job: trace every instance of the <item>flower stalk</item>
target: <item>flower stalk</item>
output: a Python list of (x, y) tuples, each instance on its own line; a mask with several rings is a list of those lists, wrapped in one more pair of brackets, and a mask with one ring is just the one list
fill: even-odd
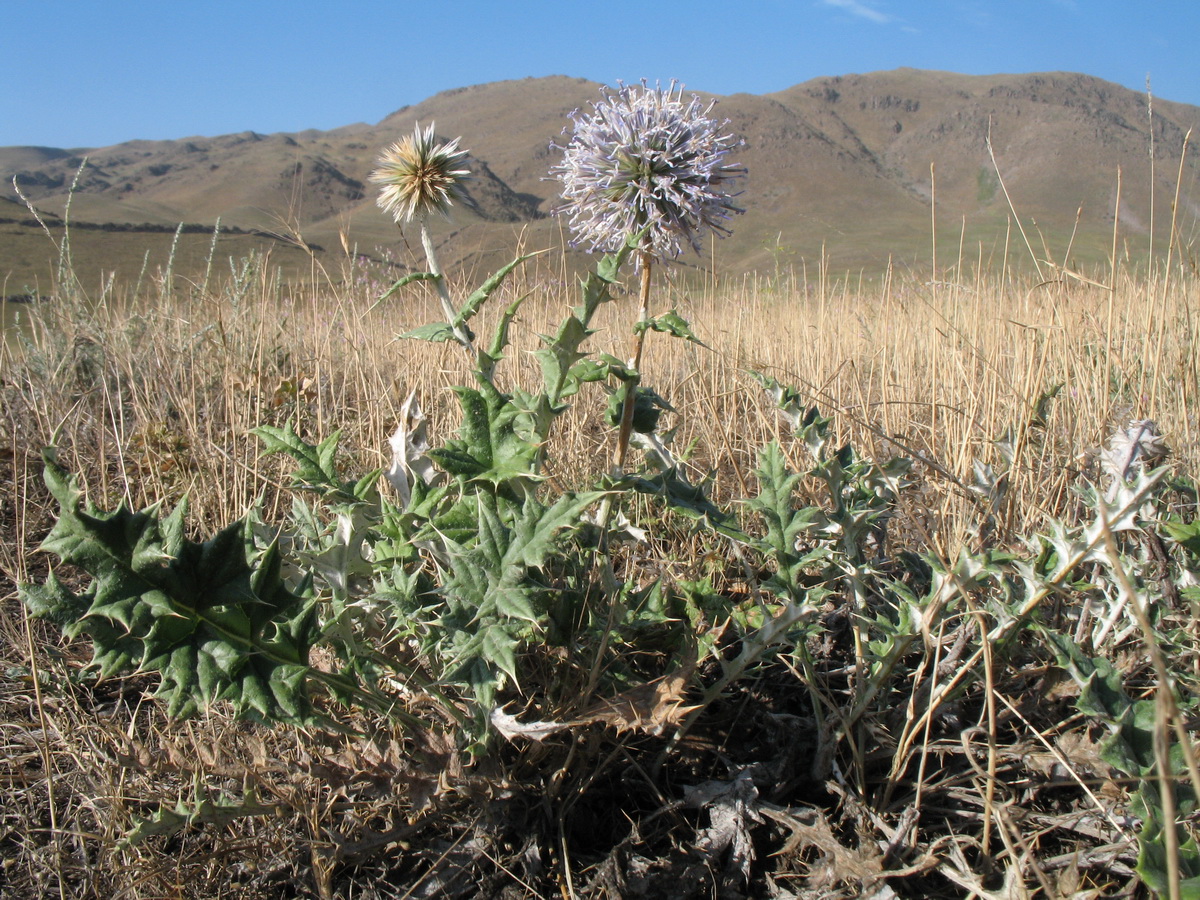
[[(634, 375), (626, 384), (618, 437), (618, 442), (614, 457), (614, 474), (618, 477), (623, 473), (629, 445), (631, 439), (637, 392), (641, 379), (640, 374), (642, 362), (645, 334), (648, 328), (639, 327), (635, 329), (634, 352), (631, 363)], [(652, 256), (648, 249), (644, 249), (639, 252), (640, 274), (639, 305), (639, 325), (643, 326), (649, 320), (649, 301), (651, 282)]]
[(550, 171), (562, 182), (563, 204), (556, 211), (567, 216), (575, 245), (607, 252), (615, 251), (637, 235), (640, 246), (635, 257), (640, 276), (639, 309), (631, 364), (632, 376), (626, 379), (614, 459), (615, 476), (623, 473), (633, 430), (645, 337), (649, 321), (649, 299), (653, 262), (676, 259), (687, 245), (700, 254), (704, 233), (729, 234), (725, 221), (744, 211), (735, 205), (729, 188), (746, 173), (743, 167), (729, 162), (726, 156), (741, 140), (723, 131), (728, 122), (711, 118), (713, 103), (704, 104), (698, 97), (683, 101), (683, 87), (673, 80), (667, 88), (621, 85), (615, 90), (602, 88), (602, 98), (587, 115), (574, 114), (571, 140), (562, 149), (564, 159)]
[(429, 218), (435, 213), (447, 218), (455, 200), (467, 205), (472, 203), (464, 185), (471, 172), (466, 166), (467, 151), (459, 149), (459, 137), (443, 144), (437, 141), (433, 122), (423, 131), (418, 122), (412, 135), (389, 147), (380, 159), (378, 168), (371, 174), (370, 181), (382, 187), (376, 204), (392, 217), (401, 229), (407, 224), (417, 223), (428, 270), (434, 277), (444, 314), (456, 341), (470, 354), (475, 355), (473, 338), (454, 309), (448, 286), (438, 261), (429, 227)]
[(458, 315), (454, 309), (446, 280), (437, 259), (435, 249), (426, 217), (421, 219), (419, 227), (422, 246), (426, 259), (426, 265), (430, 273), (435, 276), (434, 280), (444, 314), (453, 332), (454, 338), (468, 354), (474, 356), (476, 352), (471, 334), (464, 325), (457, 321)]

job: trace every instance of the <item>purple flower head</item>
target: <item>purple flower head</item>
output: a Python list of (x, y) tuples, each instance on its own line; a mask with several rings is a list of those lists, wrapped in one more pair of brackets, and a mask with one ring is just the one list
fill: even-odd
[(674, 81), (664, 90), (660, 84), (651, 89), (644, 80), (640, 86), (619, 85), (617, 89), (602, 88), (602, 98), (587, 115), (572, 112), (573, 134), (564, 148), (562, 161), (550, 170), (562, 184), (563, 204), (554, 211), (567, 216), (575, 245), (607, 252), (618, 250), (630, 236), (648, 228), (643, 247), (657, 260), (677, 259), (685, 243), (700, 254), (702, 237), (708, 230), (724, 237), (730, 233), (724, 222), (744, 210), (734, 205), (729, 188), (746, 173), (743, 167), (727, 161), (728, 152), (743, 142), (734, 135), (721, 133), (729, 122), (710, 117), (715, 101), (706, 105), (696, 96), (684, 102), (681, 85)]

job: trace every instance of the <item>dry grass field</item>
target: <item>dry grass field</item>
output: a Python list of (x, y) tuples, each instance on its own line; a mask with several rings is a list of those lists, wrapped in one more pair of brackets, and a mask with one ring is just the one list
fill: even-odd
[[(1093, 524), (1081, 491), (1104, 482), (1098, 454), (1116, 429), (1152, 418), (1170, 449), (1168, 490), (1127, 553), (1135, 560), (1166, 549), (1159, 580), (1132, 573), (1131, 597), (1095, 646), (1081, 603), (1116, 603), (1123, 589), (1087, 561), (1034, 603), (1011, 568), (993, 583), (960, 584), (954, 613), (910, 621), (850, 606), (838, 580), (827, 583), (799, 650), (786, 642), (714, 698), (706, 693), (752, 635), (729, 624), (757, 588), (728, 539), (635, 499), (624, 510), (649, 540), (619, 556), (621, 577), (639, 584), (708, 580), (732, 611), (694, 619), (690, 628), (713, 639), (676, 699), (705, 706), (685, 736), (592, 719), (538, 741), (496, 738), (483, 755), (468, 756), (449, 716), (415, 688), (398, 696), (421, 727), (359, 711), (342, 719), (343, 731), (249, 723), (222, 704), (175, 722), (151, 699), (158, 677), (136, 671), (97, 681), (84, 670), (91, 648), (26, 612), (16, 585), (80, 576), (38, 548), (59, 512), (42, 481), (42, 448), (52, 445), (98, 509), (190, 502), (189, 532), (206, 537), (260, 503), (264, 520), (280, 521), (291, 506), (286, 467), (249, 432), (289, 422), (313, 444), (339, 428), (346, 471), (385, 468), (405, 397), (417, 394), (435, 447), (459, 427), (452, 386), (471, 382), (457, 346), (396, 339), (400, 333), (441, 317), (434, 294), (418, 283), (379, 303), (390, 273), (358, 265), (296, 288), (253, 259), (204, 283), (147, 281), (88, 296), (64, 283), (43, 303), (21, 306), (0, 354), (0, 897), (126, 898), (409, 897), (1093, 897), (1196, 896), (1188, 766), (1165, 809), (1182, 824), (1155, 838), (1137, 798), (1156, 792), (1164, 774), (1120, 772), (1104, 741), (1134, 726), (1106, 721), (1042, 631), (1068, 636), (1111, 666), (1130, 701), (1154, 700), (1132, 738), (1189, 761), (1200, 673), (1195, 551), (1157, 536), (1154, 523), (1167, 514), (1192, 523), (1200, 445), (1198, 277), (1176, 258), (1136, 272), (1119, 266), (1080, 276), (964, 265), (922, 277), (892, 271), (870, 281), (841, 277), (821, 266), (764, 277), (659, 282), (654, 310), (678, 309), (704, 345), (650, 334), (642, 371), (672, 409), (664, 414), (685, 474), (755, 531), (745, 500), (758, 492), (759, 448), (777, 439), (793, 472), (811, 465), (750, 370), (778, 379), (831, 419), (832, 446), (851, 445), (865, 460), (912, 459), (877, 558), (891, 584), (904, 580), (889, 565), (912, 561), (911, 593), (930, 598), (963, 556), (1053, 569), (1051, 536)], [(497, 311), (527, 293), (499, 379), (506, 389), (537, 383), (536, 335), (551, 333), (579, 292), (551, 252), (519, 268), (486, 307), (476, 330), (489, 334)], [(547, 497), (591, 485), (607, 468), (613, 440), (601, 387), (590, 384), (575, 398), (546, 459)], [(550, 718), (557, 656), (530, 652), (525, 680), (502, 697), (524, 719)], [(622, 292), (601, 311), (592, 348), (627, 357), (634, 301)], [(797, 505), (830, 503), (811, 474), (794, 486)], [(178, 805), (182, 819), (168, 829), (160, 812)]]

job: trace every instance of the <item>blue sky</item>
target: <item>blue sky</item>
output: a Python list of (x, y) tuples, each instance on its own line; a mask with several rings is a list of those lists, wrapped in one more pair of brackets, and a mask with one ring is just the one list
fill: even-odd
[(1143, 92), (1149, 75), (1154, 96), (1200, 105), (1200, 70), (1195, 43), (1200, 32), (1199, 0), (693, 0), (689, 3), (454, 0), (445, 3), (371, 0), (154, 0), (0, 0), (4, 26), (0, 29), (0, 145), (96, 147), (138, 138), (163, 139), (251, 130), (265, 133), (378, 121), (394, 110), (450, 88), (504, 79), (563, 74), (604, 82), (678, 79), (692, 89), (722, 94), (774, 92), (815, 77), (909, 66), (977, 74), (1062, 70), (1089, 73)]

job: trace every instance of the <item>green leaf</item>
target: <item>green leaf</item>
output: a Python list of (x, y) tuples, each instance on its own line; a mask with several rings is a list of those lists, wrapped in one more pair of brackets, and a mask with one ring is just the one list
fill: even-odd
[(760, 451), (759, 466), (756, 473), (759, 483), (759, 493), (747, 503), (748, 507), (762, 519), (766, 527), (766, 533), (760, 543), (765, 554), (776, 561), (777, 570), (767, 586), (793, 599), (799, 599), (803, 592), (799, 580), (804, 568), (816, 561), (812, 554), (802, 552), (797, 548), (800, 535), (820, 527), (823, 523), (824, 517), (818, 509), (811, 507), (797, 508), (794, 502), (794, 491), (802, 477), (789, 470), (782, 449), (774, 440)]
[(533, 253), (520, 256), (500, 269), (491, 276), (475, 291), (468, 298), (459, 312), (453, 324), (457, 326), (465, 325), (478, 311), (483, 304), (513, 270), (538, 253)]
[(811, 424), (810, 419), (816, 412), (815, 408), (809, 410), (807, 417), (805, 413), (803, 395), (790, 386), (782, 383), (773, 377), (752, 370), (747, 373), (760, 384), (772, 399), (780, 413), (795, 431), (799, 432), (802, 427)]
[(1079, 711), (1108, 725), (1111, 731), (1100, 743), (1101, 758), (1122, 773), (1132, 776), (1147, 776), (1155, 768), (1154, 734), (1157, 729), (1155, 702), (1151, 700), (1132, 700), (1124, 688), (1120, 671), (1107, 658), (1090, 658), (1067, 636), (1039, 626), (1038, 631), (1055, 654), (1058, 662), (1080, 686), (1080, 695), (1076, 703)]
[(1056, 398), (1063, 388), (1064, 384), (1060, 382), (1055, 384), (1040, 394), (1034, 403), (1030, 413), (1029, 422), (1030, 427), (1046, 428), (1048, 424), (1049, 408), (1052, 401)]
[(562, 495), (551, 507), (544, 507), (532, 498), (527, 500), (512, 528), (513, 538), (504, 556), (504, 563), (532, 568), (543, 566), (563, 533), (575, 529), (581, 524), (583, 511), (603, 497), (603, 492), (585, 492), (576, 494), (568, 493)]
[(428, 456), (449, 473), (469, 481), (484, 482), (519, 497), (529, 492), (530, 484), (540, 478), (537, 472), (538, 446), (520, 433), (518, 426), (528, 425), (528, 414), (486, 381), (477, 389), (459, 386), (455, 388), (463, 414), (458, 438), (447, 442), (443, 448), (429, 451)]
[[(1176, 850), (1175, 862), (1180, 876), (1179, 897), (1195, 900), (1200, 897), (1200, 848), (1187, 827), (1167, 822), (1161, 804), (1159, 783), (1156, 779), (1142, 781), (1134, 797), (1133, 809), (1143, 820), (1138, 836), (1139, 849), (1136, 872), (1148, 888), (1160, 897), (1171, 896), (1167, 844), (1165, 833), (1167, 826), (1176, 830)], [(1178, 815), (1183, 818), (1194, 805), (1194, 798), (1189, 785), (1180, 784), (1175, 791)]]
[(677, 311), (673, 309), (657, 317), (645, 319), (635, 325), (634, 332), (640, 334), (650, 330), (668, 334), (675, 337), (682, 338), (700, 345), (707, 347), (692, 331), (688, 322), (678, 315)]
[(739, 540), (745, 540), (746, 536), (737, 528), (729, 514), (710, 500), (702, 484), (693, 484), (684, 477), (675, 466), (663, 469), (651, 476), (629, 476), (623, 482), (637, 492), (655, 496), (664, 502), (671, 509), (689, 518), (700, 520), (713, 530)]
[(445, 322), (433, 322), (417, 327), (398, 336), (403, 339), (421, 340), (436, 343), (442, 343), (457, 339), (452, 325)]
[(299, 465), (292, 475), (293, 487), (323, 491), (333, 490), (338, 491), (345, 489), (334, 461), (342, 431), (336, 431), (319, 444), (314, 445), (306, 441), (295, 432), (292, 422), (288, 421), (282, 429), (267, 425), (258, 426), (250, 431), (265, 443), (265, 453), (281, 453), (290, 457)]
[(19, 584), (19, 597), (28, 609), (31, 616), (48, 620), (60, 628), (65, 628), (73, 624), (84, 616), (94, 601), (94, 597), (90, 595), (76, 595), (58, 579), (56, 574), (52, 569), (45, 584)]
[(554, 338), (539, 335), (546, 345), (533, 352), (541, 367), (546, 393), (551, 402), (556, 402), (563, 397), (577, 392), (577, 385), (570, 382), (570, 376), (576, 363), (585, 358), (579, 347), (593, 333), (581, 319), (573, 315), (563, 322)]
[(418, 281), (430, 280), (435, 281), (441, 277), (432, 273), (422, 272), (415, 272), (406, 275), (398, 280), (377, 300), (375, 306), (388, 299), (404, 287), (411, 283)]
[(188, 828), (198, 828), (206, 825), (224, 827), (246, 817), (277, 816), (280, 811), (279, 806), (262, 804), (258, 800), (257, 794), (251, 786), (246, 790), (244, 798), (237, 800), (222, 797), (215, 801), (208, 799), (186, 801), (181, 799), (172, 807), (162, 806), (151, 816), (139, 819), (117, 844), (117, 849), (124, 850), (138, 846), (153, 837), (172, 838)]
[(530, 294), (525, 294), (513, 301), (503, 312), (493, 334), (493, 340), (486, 355), (486, 364), (492, 367), (502, 358), (503, 352), (508, 344), (508, 335), (509, 329), (520, 307)]
[(493, 591), (491, 599), (498, 614), (508, 619), (523, 620), (532, 623), (538, 623), (538, 617), (530, 601), (530, 593), (522, 587), (517, 585), (502, 585)]
[(485, 659), (496, 665), (510, 677), (514, 682), (518, 682), (516, 658), (515, 653), (519, 642), (505, 628), (497, 626), (488, 629), (482, 633), (480, 658)]
[[(93, 577), (87, 590), (77, 596), (52, 576), (45, 585), (26, 588), (22, 593), (32, 613), (60, 623), (68, 637), (89, 637), (93, 645), (92, 665), (104, 678), (135, 667), (161, 674), (157, 695), (165, 700), (169, 716), (188, 716), (218, 699), (230, 699), (237, 713), (300, 724), (312, 718), (305, 680), (295, 678), (296, 666), (307, 670), (308, 651), (318, 635), (311, 603), (288, 590), (281, 580), (279, 554), (274, 546), (260, 557), (247, 537), (243, 519), (201, 544), (184, 539), (181, 513), (159, 520), (156, 507), (135, 513), (122, 508), (106, 514), (84, 506), (74, 482), (48, 452), (45, 479), (61, 503), (59, 519), (42, 547)], [(288, 692), (276, 696), (260, 687), (272, 678)]]
[[(572, 379), (571, 374), (574, 365), (583, 358), (580, 348), (585, 340), (593, 333), (590, 327), (591, 320), (601, 305), (612, 300), (609, 287), (618, 281), (620, 269), (626, 259), (638, 247), (645, 230), (629, 238), (618, 253), (605, 255), (593, 272), (589, 272), (582, 284), (583, 303), (573, 308), (572, 315), (566, 318), (553, 339), (541, 338), (548, 345), (534, 353), (542, 367), (545, 394), (550, 408), (558, 408), (564, 398), (574, 395), (578, 390), (579, 382)], [(549, 422), (542, 424), (539, 434), (545, 439)]]
[(663, 398), (651, 389), (641, 387), (631, 382), (627, 382), (611, 395), (606, 411), (606, 419), (612, 427), (617, 428), (621, 425), (627, 393), (634, 390), (634, 404), (632, 414), (632, 432), (648, 435), (655, 434), (662, 411), (674, 411), (673, 407)]
[[(594, 492), (564, 495), (548, 508), (529, 496), (519, 505), (490, 493), (480, 493), (461, 502), (473, 507), (474, 541), (469, 547), (442, 539), (450, 572), (439, 590), (445, 606), (440, 622), (445, 637), (438, 651), (452, 673), (445, 677), (470, 684), (479, 704), (485, 704), (495, 689), (496, 668), (516, 680), (518, 676), (518, 651), (531, 634), (543, 633), (548, 623), (546, 590), (535, 574), (560, 549), (562, 538), (581, 524), (583, 511), (604, 495)], [(484, 671), (492, 673), (483, 681), (476, 681)]]
[(1169, 538), (1184, 548), (1192, 557), (1200, 557), (1200, 518), (1187, 524), (1177, 518), (1164, 519), (1161, 523), (1163, 529)]
[(327, 585), (336, 599), (343, 601), (348, 598), (354, 578), (370, 578), (373, 573), (371, 565), (362, 555), (362, 549), (372, 523), (361, 505), (337, 512), (335, 528), (318, 551), (300, 553), (300, 557), (307, 567)]
[(589, 359), (584, 359), (570, 368), (570, 378), (578, 384), (599, 382), (608, 378), (611, 368), (606, 364)]

